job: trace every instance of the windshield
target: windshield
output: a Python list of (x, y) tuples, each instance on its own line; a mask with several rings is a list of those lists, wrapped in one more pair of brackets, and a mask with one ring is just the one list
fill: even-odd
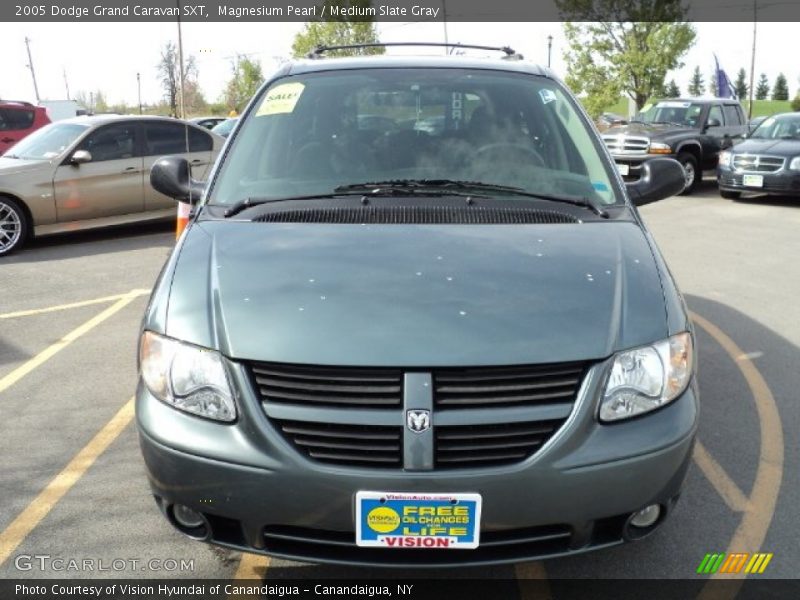
[(20, 141), (7, 151), (5, 157), (35, 160), (48, 160), (59, 155), (72, 145), (75, 140), (88, 129), (88, 125), (80, 124), (50, 124), (34, 132)]
[(699, 118), (702, 111), (702, 104), (680, 101), (662, 101), (645, 109), (637, 115), (636, 120), (656, 124), (663, 123), (672, 124), (690, 127), (696, 127), (699, 122)]
[(574, 104), (557, 82), (538, 76), (483, 70), (447, 69), (400, 69), (396, 68), (322, 72), (282, 78), (261, 94), (248, 114), (219, 173), (209, 197), (210, 203), (228, 205), (250, 198), (279, 198), (328, 194), (342, 186), (369, 182), (437, 180), (466, 181), (518, 187), (527, 192), (585, 199), (608, 205), (617, 201), (611, 181), (612, 171), (601, 158), (601, 148), (578, 114)]
[(772, 117), (768, 118), (761, 123), (750, 136), (751, 139), (781, 139), (800, 140), (800, 114), (791, 114), (777, 117)]

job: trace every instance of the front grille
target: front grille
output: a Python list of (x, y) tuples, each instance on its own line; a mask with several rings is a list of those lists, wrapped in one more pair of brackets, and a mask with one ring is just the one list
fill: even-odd
[(519, 462), (533, 455), (557, 430), (565, 420), (551, 420), (519, 423), (489, 424), (480, 424), (461, 426), (441, 426), (435, 428), (435, 465), (439, 468), (458, 468), (496, 466)]
[(577, 218), (567, 213), (543, 209), (470, 206), (361, 206), (357, 207), (343, 207), (311, 208), (270, 211), (256, 217), (252, 221), (270, 223), (315, 223), (338, 224), (540, 224), (572, 224), (581, 222)]
[(433, 372), (434, 390), (434, 400), (436, 408), (468, 408), (531, 405), (574, 401), (585, 367), (584, 363), (564, 363), (560, 364), (518, 367), (447, 369), (438, 370)]
[(402, 427), (394, 427), (363, 425), (349, 425), (303, 421), (278, 421), (276, 423), (283, 435), (293, 444), (296, 449), (309, 458), (322, 462), (333, 464), (381, 467), (399, 467), (402, 463)]
[(606, 135), (602, 138), (611, 153), (615, 155), (629, 154), (632, 155), (642, 155), (647, 153), (650, 142), (649, 138), (621, 135)]
[(326, 406), (360, 407), (369, 408), (396, 408), (402, 404), (402, 371), (394, 369), (367, 369), (340, 367), (335, 368), (299, 366), (265, 363), (251, 363), (251, 371), (258, 391), (263, 401), (271, 402)]
[(773, 173), (782, 169), (786, 160), (782, 157), (761, 155), (733, 154), (733, 168), (738, 171), (758, 173)]

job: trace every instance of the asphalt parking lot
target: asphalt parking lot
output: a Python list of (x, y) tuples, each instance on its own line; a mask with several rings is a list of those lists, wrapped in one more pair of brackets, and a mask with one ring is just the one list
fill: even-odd
[[(45, 238), (0, 261), (0, 412), (2, 419), (0, 486), (0, 578), (82, 577), (289, 578), (353, 577), (367, 574), (361, 570), (302, 564), (220, 550), (186, 539), (168, 526), (150, 497), (132, 418), (132, 396), (136, 381), (135, 358), (138, 329), (149, 291), (174, 242), (171, 224)], [(758, 577), (795, 578), (800, 556), (797, 536), (800, 519), (800, 410), (797, 393), (800, 358), (800, 269), (797, 257), (800, 204), (787, 200), (722, 200), (710, 180), (693, 196), (672, 198), (641, 209), (685, 296), (697, 327), (702, 412), (698, 443), (683, 496), (670, 520), (657, 533), (644, 541), (576, 557), (481, 570), (436, 572), (451, 577), (544, 578), (708, 578), (694, 574), (706, 552), (773, 552), (768, 568)], [(53, 558), (91, 560), (95, 571), (59, 569)]]

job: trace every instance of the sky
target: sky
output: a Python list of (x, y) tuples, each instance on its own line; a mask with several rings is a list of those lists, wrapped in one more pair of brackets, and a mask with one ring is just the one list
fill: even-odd
[[(141, 93), (143, 103), (157, 103), (163, 96), (156, 70), (162, 46), (168, 41), (177, 41), (177, 23), (33, 23), (7, 24), (0, 40), (0, 98), (36, 101), (23, 38), (28, 37), (41, 99), (66, 99), (65, 72), (71, 96), (80, 90), (85, 92), (102, 90), (109, 104), (124, 102), (134, 106), (137, 101), (137, 73), (141, 73)], [(208, 101), (218, 100), (231, 73), (233, 57), (238, 53), (260, 60), (266, 74), (291, 53), (291, 45), (295, 34), (302, 29), (302, 23), (182, 23), (182, 33), (185, 56), (194, 55), (199, 72), (199, 83)], [(547, 37), (552, 34), (552, 67), (563, 77), (566, 68), (563, 59), (565, 41), (561, 23), (447, 23), (448, 41), (488, 45), (509, 45), (533, 62), (547, 64)], [(749, 74), (754, 24), (744, 23), (695, 23), (697, 41), (686, 57), (683, 69), (668, 75), (667, 80), (674, 77), (684, 95), (694, 66), (698, 64), (707, 84), (713, 71), (715, 52), (732, 81), (743, 66)], [(757, 30), (755, 73), (766, 73), (771, 85), (780, 71), (786, 75), (792, 98), (800, 85), (800, 65), (790, 47), (796, 47), (798, 23), (758, 23)], [(380, 40), (385, 41), (444, 41), (444, 23), (379, 23)]]

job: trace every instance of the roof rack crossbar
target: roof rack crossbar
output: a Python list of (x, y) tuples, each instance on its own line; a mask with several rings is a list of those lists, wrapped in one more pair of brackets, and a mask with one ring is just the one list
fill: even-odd
[(305, 56), (311, 59), (320, 58), (325, 52), (348, 49), (368, 48), (377, 47), (405, 47), (412, 46), (456, 48), (486, 50), (502, 52), (508, 57), (514, 57), (519, 55), (511, 48), (507, 46), (500, 47), (455, 43), (429, 42), (387, 42), (385, 43), (369, 43), (329, 46), (320, 45), (316, 47)]

